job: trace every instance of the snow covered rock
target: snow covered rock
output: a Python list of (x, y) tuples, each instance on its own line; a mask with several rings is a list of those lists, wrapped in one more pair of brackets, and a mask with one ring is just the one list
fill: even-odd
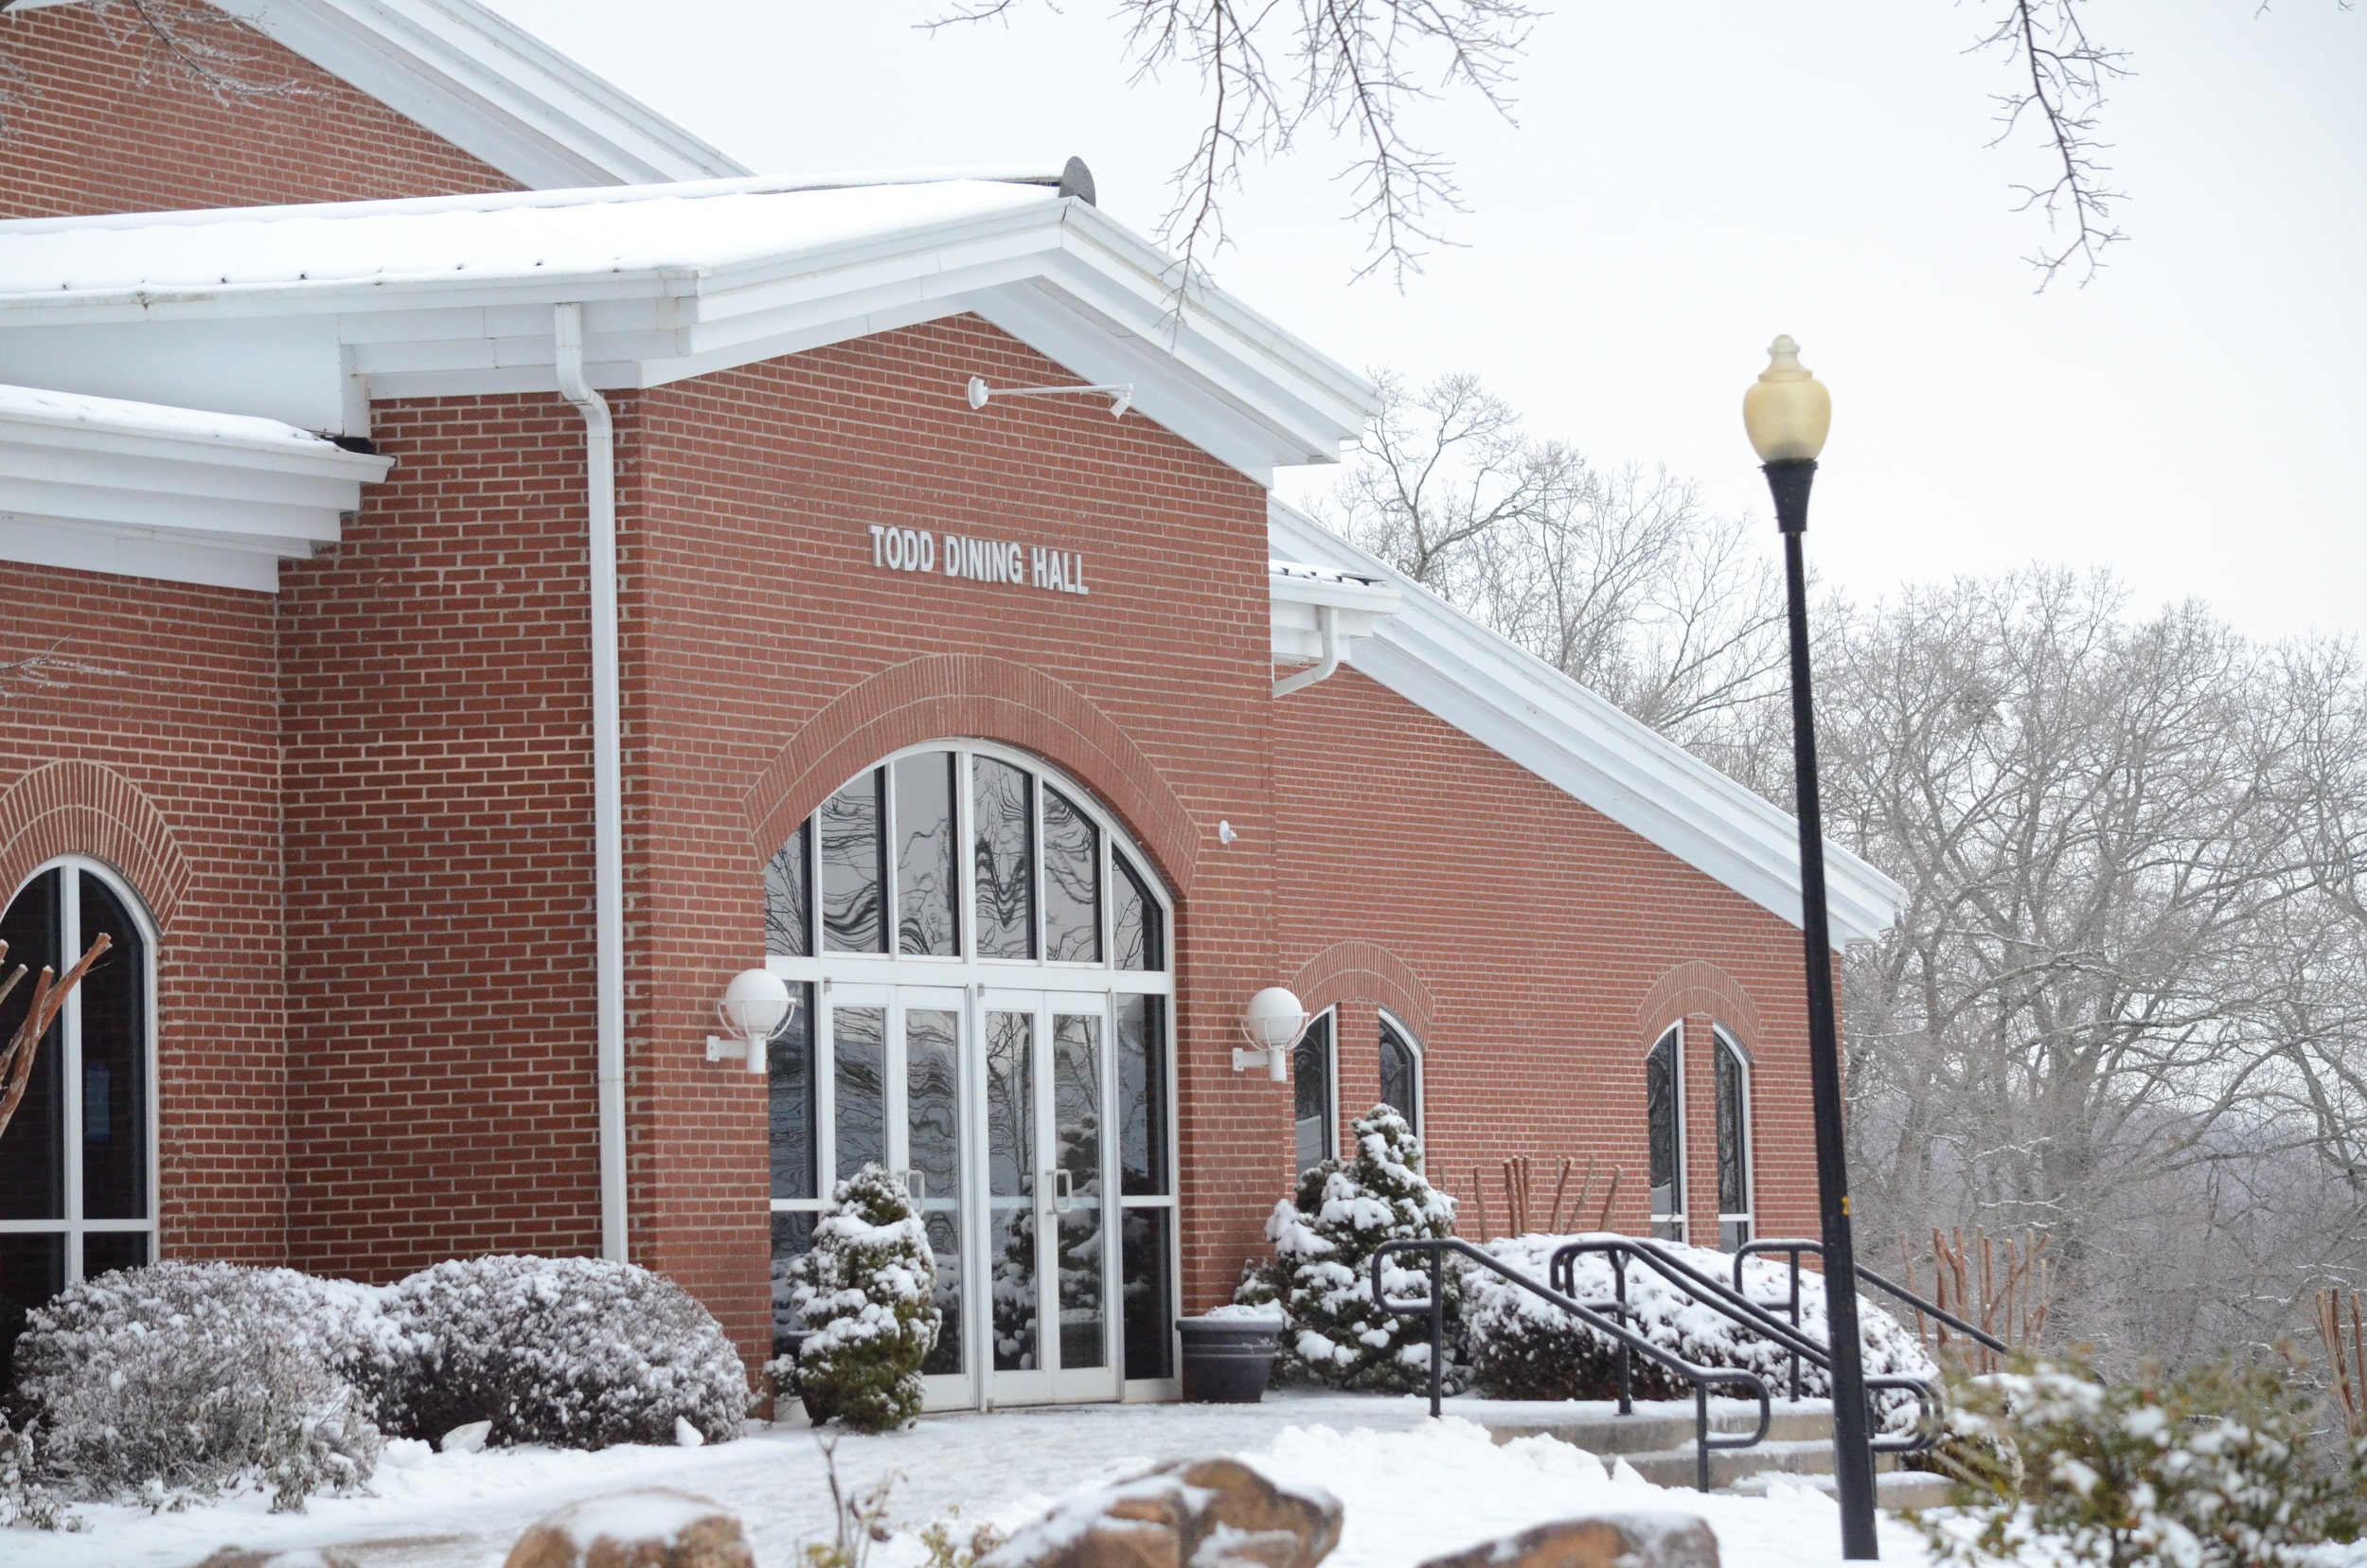
[[(1464, 1279), (1463, 1329), (1476, 1384), (1493, 1398), (1528, 1399), (1606, 1399), (1616, 1394), (1616, 1345), (1537, 1296), (1474, 1266)], [(1698, 1365), (1757, 1371), (1779, 1399), (1789, 1394), (1789, 1356), (1774, 1343), (1693, 1298), (1644, 1265), (1626, 1264), (1629, 1325), (1652, 1343)], [(1861, 1295), (1859, 1308), (1866, 1374), (1936, 1380), (1937, 1369), (1912, 1333)], [(1542, 1284), (1548, 1283), (1551, 1256), (1562, 1245), (1587, 1237), (1535, 1234), (1494, 1240), (1486, 1249), (1512, 1269)], [(1612, 1262), (1600, 1253), (1575, 1258), (1575, 1296), (1585, 1304), (1613, 1300)], [(1788, 1293), (1790, 1271), (1780, 1261), (1753, 1257), (1745, 1262), (1745, 1293), (1765, 1302)], [(1723, 1253), (1659, 1240), (1651, 1246), (1714, 1279), (1731, 1280), (1732, 1258)], [(1639, 1357), (1632, 1364), (1637, 1398), (1690, 1398), (1692, 1389)], [(1824, 1301), (1823, 1275), (1804, 1271), (1801, 1275), (1802, 1327), (1819, 1341), (1824, 1337)], [(1803, 1395), (1821, 1398), (1829, 1392), (1824, 1373), (1804, 1363)], [(1891, 1395), (1885, 1403), (1906, 1403), (1907, 1395)]]
[[(1433, 1187), (1424, 1174), (1422, 1145), (1399, 1113), (1382, 1104), (1353, 1123), (1354, 1151), (1349, 1159), (1325, 1161), (1303, 1174), (1294, 1199), (1278, 1202), (1266, 1226), (1276, 1256), (1247, 1273), (1236, 1296), (1237, 1304), (1277, 1307), (1289, 1320), (1275, 1371), (1283, 1379), (1357, 1388), (1406, 1391), (1427, 1386), (1430, 1354), (1428, 1319), (1395, 1314), (1373, 1300), (1370, 1257), (1385, 1241), (1450, 1236), (1455, 1210), (1454, 1200)], [(1384, 1265), (1386, 1292), (1397, 1299), (1426, 1299), (1429, 1276), (1423, 1260), (1394, 1255)], [(1449, 1274), (1447, 1305), (1450, 1342), (1457, 1303), (1455, 1278)]]
[(976, 1568), (1315, 1568), (1338, 1544), (1342, 1523), (1341, 1504), (1325, 1490), (1281, 1487), (1238, 1458), (1216, 1457), (1171, 1462), (1131, 1481), (1086, 1493), (1022, 1530), (978, 1563)]
[(756, 1568), (756, 1560), (736, 1516), (713, 1500), (668, 1488), (647, 1488), (584, 1501), (561, 1509), (529, 1528), (507, 1554), (503, 1568)]
[(791, 1266), (791, 1299), (797, 1312), (810, 1327), (792, 1364), (784, 1357), (769, 1364), (778, 1390), (797, 1393), (816, 1425), (834, 1417), (857, 1431), (890, 1431), (918, 1417), (922, 1396), (922, 1366), (934, 1344), (943, 1319), (934, 1301), (934, 1258), (924, 1227), (902, 1185), (872, 1164), (837, 1185), (815, 1231), (812, 1247)]
[(42, 1462), (80, 1496), (159, 1504), (259, 1487), (272, 1493), (274, 1510), (297, 1510), (315, 1491), (360, 1489), (369, 1479), (382, 1447), (381, 1433), (348, 1374), (381, 1334), (370, 1292), (282, 1270), (213, 1263), (167, 1262), (113, 1273), (75, 1285), (31, 1313), (14, 1354), (20, 1394), (42, 1413)]
[(748, 1402), (747, 1377), (735, 1348), (707, 1310), (672, 1281), (637, 1266), (600, 1259), (500, 1256), (442, 1262), (386, 1290), (382, 1309), (393, 1340), (370, 1378), (386, 1431), (429, 1439), (487, 1420), (491, 1446), (535, 1443), (593, 1450), (621, 1443), (677, 1444), (677, 1420), (685, 1420), (710, 1442), (739, 1436)]
[(1428, 1561), (1421, 1568), (1718, 1568), (1717, 1539), (1702, 1518), (1683, 1513), (1623, 1513), (1551, 1523)]

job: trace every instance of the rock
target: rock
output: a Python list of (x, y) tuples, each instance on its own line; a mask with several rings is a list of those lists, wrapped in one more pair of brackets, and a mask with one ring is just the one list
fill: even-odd
[(1673, 1512), (1611, 1514), (1552, 1523), (1425, 1562), (1420, 1568), (1717, 1568), (1719, 1560), (1717, 1538), (1699, 1516)]
[(645, 1488), (585, 1501), (559, 1510), (532, 1526), (513, 1546), (503, 1568), (756, 1568), (737, 1517), (714, 1501), (670, 1488)]
[(268, 1552), (224, 1546), (198, 1564), (196, 1568), (359, 1568), (352, 1559), (332, 1549), (307, 1549), (298, 1551)]
[(1171, 1462), (1135, 1479), (1079, 1498), (1023, 1530), (979, 1563), (978, 1568), (1314, 1568), (1339, 1542), (1342, 1509), (1329, 1493), (1281, 1488), (1238, 1460), (1220, 1457)]

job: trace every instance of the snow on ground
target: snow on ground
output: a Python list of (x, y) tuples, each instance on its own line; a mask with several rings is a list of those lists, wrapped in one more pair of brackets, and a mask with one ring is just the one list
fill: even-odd
[[(1726, 1568), (1817, 1568), (1839, 1562), (1837, 1510), (1826, 1495), (1783, 1485), (1767, 1497), (1711, 1495), (1660, 1488), (1548, 1437), (1494, 1446), (1483, 1428), (1452, 1415), (1433, 1424), (1421, 1399), (1298, 1394), (1254, 1406), (1095, 1406), (929, 1417), (908, 1432), (838, 1440), (841, 1480), (860, 1487), (895, 1470), (892, 1519), (908, 1530), (958, 1506), (962, 1520), (1012, 1527), (1037, 1516), (1062, 1493), (1124, 1478), (1161, 1458), (1217, 1452), (1242, 1452), (1278, 1480), (1324, 1486), (1344, 1504), (1344, 1534), (1329, 1568), (1405, 1568), (1498, 1534), (1557, 1518), (1609, 1510), (1672, 1509), (1700, 1513), (1718, 1534)], [(82, 1506), (92, 1529), (73, 1536), (0, 1530), (0, 1568), (187, 1568), (223, 1543), (282, 1550), (336, 1545), (367, 1568), (495, 1568), (528, 1523), (561, 1506), (631, 1486), (675, 1486), (714, 1497), (739, 1512), (763, 1568), (788, 1568), (830, 1524), (817, 1435), (804, 1425), (752, 1426), (746, 1439), (694, 1449), (623, 1447), (594, 1453), (532, 1449), (437, 1455), (414, 1443), (394, 1446), (366, 1498), (314, 1498), (308, 1514), (272, 1516), (257, 1495), (178, 1513)], [(1884, 1560), (1918, 1566), (1928, 1560), (1913, 1532), (1887, 1518), (1881, 1527)], [(922, 1553), (907, 1534), (876, 1553), (873, 1568), (917, 1568)], [(1544, 1409), (1493, 1405), (1491, 1412), (1544, 1415)]]

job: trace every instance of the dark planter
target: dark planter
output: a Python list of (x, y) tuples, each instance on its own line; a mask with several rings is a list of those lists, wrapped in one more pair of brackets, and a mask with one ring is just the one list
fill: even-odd
[(1254, 1403), (1261, 1400), (1278, 1346), (1282, 1320), (1182, 1318), (1177, 1325), (1182, 1343), (1182, 1384), (1185, 1403)]

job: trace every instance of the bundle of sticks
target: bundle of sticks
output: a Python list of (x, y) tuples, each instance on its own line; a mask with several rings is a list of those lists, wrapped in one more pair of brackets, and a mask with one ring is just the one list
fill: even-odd
[(2367, 1327), (2363, 1327), (2359, 1294), (2328, 1288), (2316, 1299), (2318, 1328), (2330, 1363), (2331, 1375), (2330, 1390), (2343, 1408), (2348, 1432), (2353, 1438), (2367, 1437)]
[[(2051, 1238), (2032, 1230), (2000, 1242), (1983, 1227), (1975, 1226), (1969, 1239), (1962, 1229), (1932, 1230), (1933, 1304), (1992, 1335), (2015, 1345), (2032, 1344), (2041, 1335), (2055, 1297), (2052, 1260), (2043, 1256)], [(1943, 1351), (1954, 1338), (1946, 1325), (1916, 1312), (1916, 1332)], [(1964, 1346), (1978, 1373), (1998, 1371), (2001, 1359), (1985, 1346), (1970, 1344)], [(1913, 1247), (1902, 1240), (1907, 1288), (1919, 1292)]]
[[(1570, 1193), (1572, 1176), (1579, 1168), (1574, 1156), (1561, 1155), (1549, 1201), (1540, 1209), (1535, 1201), (1537, 1161), (1522, 1154), (1500, 1162), (1504, 1211), (1510, 1227), (1503, 1234), (1518, 1236), (1539, 1230), (1547, 1234), (1561, 1234), (1565, 1221), (1575, 1230), (1589, 1213), (1597, 1177), (1596, 1159), (1588, 1155), (1576, 1194)], [(1480, 1241), (1493, 1238), (1484, 1167), (1472, 1167), (1467, 1203)], [(1599, 1205), (1593, 1209), (1593, 1230), (1607, 1230), (1623, 1177), (1623, 1167), (1613, 1167)], [(1541, 1227), (1531, 1222), (1541, 1216)]]

